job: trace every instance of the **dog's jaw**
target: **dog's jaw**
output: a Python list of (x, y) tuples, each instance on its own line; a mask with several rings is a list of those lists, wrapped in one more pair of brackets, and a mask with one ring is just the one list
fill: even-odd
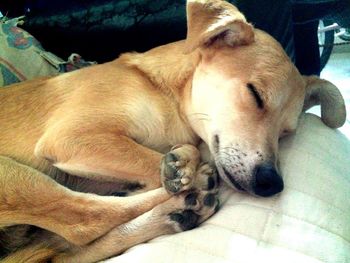
[(237, 143), (229, 146), (222, 146), (218, 145), (218, 148), (214, 154), (215, 158), (215, 162), (217, 166), (220, 175), (229, 185), (233, 186), (239, 190), (243, 190), (252, 193), (252, 189), (254, 178), (254, 168), (258, 165), (264, 162), (264, 158), (262, 152), (260, 151), (253, 152), (248, 150), (243, 150), (243, 147)]

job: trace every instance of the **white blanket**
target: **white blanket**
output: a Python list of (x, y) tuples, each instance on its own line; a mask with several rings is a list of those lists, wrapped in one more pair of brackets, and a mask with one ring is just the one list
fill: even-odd
[(130, 249), (120, 256), (110, 259), (108, 263), (132, 262), (169, 263), (189, 262), (193, 263), (233, 262), (237, 263), (246, 262), (292, 263), (317, 262), (343, 263), (350, 262), (350, 141), (339, 132), (328, 128), (314, 115), (307, 114), (301, 118), (297, 134), (282, 140), (280, 148), (280, 164), (285, 184), (285, 188), (282, 194), (271, 198), (257, 198), (230, 190), (230, 195), (217, 214), (196, 229), (178, 234), (160, 237), (149, 242)]

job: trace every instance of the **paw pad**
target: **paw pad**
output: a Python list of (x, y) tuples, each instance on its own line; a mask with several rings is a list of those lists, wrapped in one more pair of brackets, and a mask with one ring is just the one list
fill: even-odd
[(203, 204), (208, 207), (213, 207), (215, 204), (217, 199), (215, 194), (211, 193), (209, 193), (204, 197)]
[(188, 194), (185, 198), (185, 204), (188, 206), (196, 206), (197, 204), (198, 193), (193, 192), (193, 193)]
[(194, 228), (198, 225), (200, 216), (191, 210), (184, 210), (184, 211), (177, 213), (172, 213), (169, 215), (171, 220), (172, 220), (178, 223), (181, 229), (185, 231), (188, 230), (190, 230)]

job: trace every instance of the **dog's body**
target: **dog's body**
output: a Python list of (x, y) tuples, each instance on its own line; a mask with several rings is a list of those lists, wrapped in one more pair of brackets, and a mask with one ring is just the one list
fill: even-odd
[[(55, 173), (52, 163), (62, 170), (76, 174), (76, 168), (65, 163), (70, 157), (66, 156), (59, 160), (54, 160), (60, 153), (46, 152), (42, 145), (46, 144), (46, 134), (50, 132), (50, 141), (57, 143), (61, 140), (54, 136), (63, 137), (68, 130), (67, 136), (75, 136), (83, 139), (82, 135), (86, 134), (98, 140), (98, 136), (92, 136), (106, 134), (102, 138), (109, 148), (112, 138), (118, 141), (116, 147), (127, 149), (131, 147), (128, 142), (124, 142), (123, 137), (131, 138), (136, 142), (165, 155), (176, 144), (198, 144), (199, 139), (190, 126), (178, 102), (174, 97), (178, 98), (182, 95), (184, 87), (194, 69), (196, 63), (182, 54), (183, 41), (158, 48), (145, 55), (127, 54), (112, 62), (65, 74), (57, 78), (29, 81), (3, 90), (1, 94), (1, 102), (5, 107), (1, 113), (2, 127), (0, 133), (1, 155), (9, 156), (24, 164), (29, 165), (47, 174)], [(111, 152), (108, 162), (119, 168), (107, 167), (108, 171), (92, 171), (91, 176), (98, 174), (108, 181), (114, 181), (115, 177), (129, 181), (134, 181), (145, 185), (146, 189), (153, 189), (160, 186), (159, 167), (153, 167), (154, 163), (150, 163), (149, 168), (147, 159), (140, 159), (142, 170), (134, 175), (130, 175), (127, 168), (124, 176), (119, 170), (120, 164), (115, 164), (122, 156), (112, 156), (118, 153), (128, 154), (116, 149), (104, 149)], [(159, 53), (171, 66), (171, 72), (167, 72), (168, 68), (164, 67), (164, 61), (155, 61), (160, 64), (155, 66), (153, 53)], [(158, 73), (161, 76), (169, 74), (169, 83), (162, 79), (163, 86), (152, 83), (152, 78), (156, 78)], [(137, 63), (142, 63), (140, 67), (149, 67), (152, 72), (145, 72), (139, 69)], [(93, 157), (98, 170), (107, 164), (102, 165)], [(59, 147), (65, 155), (66, 147), (74, 147), (70, 145)], [(160, 163), (161, 155), (157, 155), (156, 162)], [(149, 172), (149, 176), (144, 174), (146, 168)], [(50, 130), (54, 130), (55, 136)], [(98, 142), (100, 146), (104, 142)]]
[[(0, 192), (0, 226), (5, 227), (21, 224), (30, 224), (57, 234), (52, 243), (60, 243), (64, 239), (75, 246), (69, 247), (67, 254), (56, 256), (54, 251), (34, 243), (8, 257), (9, 261), (27, 254), (31, 261), (36, 262), (32, 251), (38, 251), (38, 258), (54, 257), (54, 262), (93, 262), (119, 253), (131, 246), (159, 235), (192, 228), (210, 216), (216, 209), (217, 184), (215, 174), (207, 164), (199, 165), (200, 155), (196, 147), (202, 140), (207, 144), (221, 177), (232, 186), (260, 196), (270, 196), (283, 190), (283, 183), (277, 167), (278, 138), (296, 129), (298, 117), (302, 110), (316, 104), (322, 103), (324, 123), (332, 127), (341, 126), (345, 119), (344, 103), (338, 90), (330, 83), (314, 78), (303, 78), (291, 63), (277, 42), (265, 33), (253, 29), (233, 6), (220, 0), (188, 2), (188, 35), (186, 40), (159, 47), (142, 54), (126, 54), (114, 61), (51, 78), (33, 80), (6, 88), (0, 92), (0, 156)], [(128, 197), (109, 197), (73, 191), (68, 189), (105, 195), (114, 193), (146, 192)], [(161, 173), (158, 165), (162, 162)], [(196, 192), (186, 192), (194, 188)]]

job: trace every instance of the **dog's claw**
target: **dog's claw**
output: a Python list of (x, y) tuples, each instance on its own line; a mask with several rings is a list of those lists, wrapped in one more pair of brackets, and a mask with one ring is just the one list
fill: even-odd
[(187, 177), (185, 177), (181, 179), (181, 183), (184, 185), (186, 185), (190, 183), (191, 179)]

